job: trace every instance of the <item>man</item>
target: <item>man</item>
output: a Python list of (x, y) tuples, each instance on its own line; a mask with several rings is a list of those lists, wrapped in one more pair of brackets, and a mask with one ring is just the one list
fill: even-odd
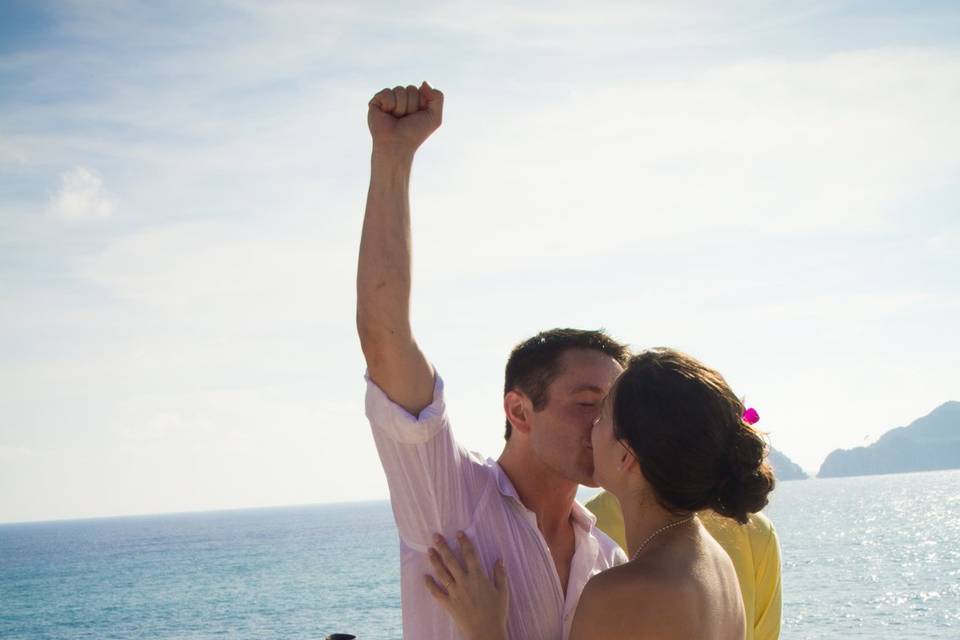
[(511, 636), (527, 640), (567, 638), (580, 592), (591, 575), (627, 560), (620, 547), (594, 527), (593, 518), (574, 498), (579, 484), (594, 486), (590, 434), (599, 404), (622, 369), (628, 350), (602, 333), (562, 329), (543, 333), (518, 346), (508, 362), (504, 400), (508, 434), (504, 449), (496, 462), (465, 451), (453, 438), (445, 408), (442, 381), (416, 343), (410, 323), (411, 250), (409, 180), (415, 151), (442, 122), (443, 95), (425, 82), (420, 86), (397, 87), (379, 92), (368, 104), (368, 123), (373, 140), (370, 183), (361, 240), (357, 280), (357, 327), (367, 366), (366, 410), (388, 483), (401, 546), (401, 580), (404, 638), (439, 640), (461, 637), (452, 620), (432, 599), (424, 582), (431, 569), (427, 554), (437, 531), (450, 540), (463, 530), (474, 540), (480, 560), (489, 574), (499, 558), (510, 577), (508, 626)]
[[(781, 575), (779, 543), (775, 529), (769, 519), (761, 513), (751, 514), (748, 523), (743, 525), (710, 511), (699, 513), (700, 521), (715, 540), (723, 547), (733, 562), (739, 581), (747, 623), (745, 640), (775, 640), (779, 637), (781, 621)], [(597, 517), (596, 525), (625, 549), (626, 544), (623, 513), (616, 497), (604, 490), (584, 505)]]

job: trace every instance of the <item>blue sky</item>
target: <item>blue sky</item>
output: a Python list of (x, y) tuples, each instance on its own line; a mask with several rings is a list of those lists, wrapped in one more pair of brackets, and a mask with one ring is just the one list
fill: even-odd
[(363, 366), (353, 328), (353, 276), (369, 165), (365, 102), (381, 87), (429, 80), (447, 94), (444, 126), (419, 152), (412, 186), (416, 249), (414, 319), (421, 342), (447, 382), (453, 426), (467, 446), (494, 456), (501, 446), (500, 390), (503, 361), (513, 343), (550, 326), (604, 327), (635, 346), (681, 347), (715, 366), (758, 411), (774, 445), (812, 471), (832, 448), (860, 445), (960, 395), (960, 215), (960, 45), (960, 12), (950, 3), (782, 2), (711, 3), (484, 3), (253, 3), (3, 3), (0, 20), (0, 521), (385, 498), (386, 489), (363, 415)]

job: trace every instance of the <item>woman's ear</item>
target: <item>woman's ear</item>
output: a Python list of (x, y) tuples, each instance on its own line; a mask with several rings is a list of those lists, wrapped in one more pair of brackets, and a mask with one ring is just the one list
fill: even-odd
[(511, 390), (504, 395), (504, 409), (506, 418), (510, 423), (513, 429), (525, 434), (529, 433), (530, 429), (530, 415), (532, 408), (527, 397), (523, 394), (515, 390)]
[(638, 466), (638, 462), (635, 454), (629, 446), (621, 441), (621, 443), (623, 450), (618, 466), (618, 470), (630, 472), (633, 468)]

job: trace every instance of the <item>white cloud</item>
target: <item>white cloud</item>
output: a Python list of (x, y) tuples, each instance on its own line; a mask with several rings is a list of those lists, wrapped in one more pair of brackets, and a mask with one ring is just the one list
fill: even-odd
[(51, 202), (51, 209), (54, 214), (64, 219), (73, 221), (94, 220), (103, 220), (111, 217), (114, 210), (114, 204), (112, 198), (104, 188), (102, 179), (98, 174), (82, 166), (79, 166), (61, 175), (61, 190), (55, 195)]
[(26, 459), (35, 457), (38, 453), (33, 449), (28, 447), (18, 446), (12, 446), (0, 445), (0, 461), (5, 461), (9, 462), (15, 460)]
[(569, 1), (518, 4), (504, 0), (483, 3), (481, 10), (475, 3), (464, 0), (457, 2), (446, 2), (414, 15), (410, 22), (419, 25), (425, 24), (447, 32), (464, 34), (477, 39), (490, 49), (509, 48), (521, 50), (542, 49), (566, 50), (575, 41), (580, 56), (619, 55), (665, 47), (698, 47), (730, 41), (747, 33), (754, 35), (813, 15), (824, 10), (808, 3), (802, 8), (750, 1), (738, 3), (735, 11), (727, 4), (693, 1), (679, 3), (612, 1), (585, 3)]
[(935, 253), (939, 255), (956, 255), (960, 254), (960, 230), (948, 230), (928, 239), (927, 243), (929, 248)]
[[(755, 233), (874, 232), (895, 228), (898, 206), (950, 182), (960, 168), (955, 150), (960, 143), (960, 122), (954, 115), (960, 99), (960, 55), (919, 50), (886, 50), (841, 53), (803, 61), (767, 59), (703, 68), (672, 79), (638, 77), (618, 84), (585, 84), (560, 95), (545, 96), (536, 103), (475, 104), (471, 97), (448, 92), (445, 125), (426, 145), (440, 160), (417, 173), (416, 206), (442, 221), (453, 210), (471, 229), (471, 258), (476, 247), (502, 261), (478, 260), (483, 269), (506, 260), (553, 257), (565, 262), (575, 255), (608, 254), (646, 240), (664, 240), (694, 233), (730, 231)], [(446, 260), (457, 260), (461, 247), (452, 246)], [(593, 243), (583, 233), (597, 231)]]
[(23, 168), (27, 163), (27, 158), (20, 150), (13, 145), (12, 141), (4, 137), (0, 137), (0, 167)]
[(324, 299), (349, 300), (353, 294), (353, 273), (344, 269), (355, 262), (354, 235), (335, 234), (347, 241), (336, 247), (326, 229), (324, 221), (297, 222), (298, 218), (278, 215), (271, 219), (239, 225), (218, 222), (178, 224), (154, 228), (116, 238), (107, 243), (102, 252), (79, 260), (77, 273), (84, 281), (97, 285), (120, 301), (161, 313), (180, 314), (195, 321), (207, 317), (234, 327), (240, 324), (265, 322), (271, 317), (304, 322), (311, 316), (322, 322)]

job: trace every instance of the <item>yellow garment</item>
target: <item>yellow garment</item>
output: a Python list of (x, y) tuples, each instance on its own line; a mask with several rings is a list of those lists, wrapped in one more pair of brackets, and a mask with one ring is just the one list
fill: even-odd
[[(774, 528), (770, 520), (762, 514), (751, 514), (747, 525), (741, 525), (734, 520), (719, 515), (712, 511), (706, 511), (699, 514), (702, 523), (707, 530), (727, 552), (733, 563), (739, 579), (747, 621), (746, 640), (774, 640), (779, 638), (781, 618), (781, 574), (779, 542)], [(617, 498), (604, 490), (584, 505), (597, 517), (597, 526), (626, 550), (625, 532), (623, 515)]]

